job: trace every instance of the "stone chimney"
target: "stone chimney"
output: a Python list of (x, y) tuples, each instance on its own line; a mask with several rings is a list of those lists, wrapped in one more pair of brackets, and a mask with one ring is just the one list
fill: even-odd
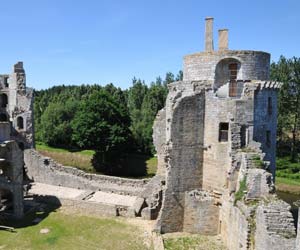
[(218, 41), (219, 43), (219, 50), (227, 50), (228, 48), (228, 29), (221, 29), (218, 31), (219, 37)]
[(206, 24), (205, 29), (205, 51), (212, 51), (214, 50), (213, 39), (213, 18), (211, 17), (206, 17), (205, 20)]
[(16, 63), (13, 68), (13, 72), (16, 73), (25, 73), (24, 69), (23, 68), (23, 62), (20, 62), (20, 61)]

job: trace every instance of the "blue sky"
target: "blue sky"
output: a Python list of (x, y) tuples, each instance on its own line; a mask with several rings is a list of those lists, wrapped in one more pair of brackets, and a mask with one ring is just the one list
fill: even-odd
[(176, 72), (182, 68), (182, 57), (187, 54), (202, 51), (204, 46), (204, 17), (209, 16), (214, 16), (215, 48), (217, 44), (217, 30), (221, 28), (229, 28), (229, 49), (246, 49), (266, 51), (272, 53), (272, 60), (277, 61), (281, 54), (287, 57), (300, 56), (300, 0), (287, 0), (283, 1), (271, 0), (218, 1), (184, 0), (80, 0), (21, 0), (7, 1), (1, 0), (0, 25), (1, 29), (0, 52), (0, 73), (10, 73), (12, 66), (16, 61), (23, 61), (27, 76), (27, 85), (39, 89), (45, 88), (60, 84), (91, 84), (96, 83), (104, 85), (111, 82), (122, 88), (130, 87), (133, 76), (143, 79), (148, 83), (160, 75), (164, 76), (167, 71)]

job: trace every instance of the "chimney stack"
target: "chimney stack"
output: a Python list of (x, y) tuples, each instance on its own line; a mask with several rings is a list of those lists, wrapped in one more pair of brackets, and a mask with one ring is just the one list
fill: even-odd
[(212, 51), (214, 50), (213, 39), (213, 18), (211, 17), (206, 17), (205, 19), (206, 23), (205, 32), (205, 51)]
[(219, 35), (219, 50), (227, 50), (228, 48), (228, 29), (221, 29), (218, 31)]

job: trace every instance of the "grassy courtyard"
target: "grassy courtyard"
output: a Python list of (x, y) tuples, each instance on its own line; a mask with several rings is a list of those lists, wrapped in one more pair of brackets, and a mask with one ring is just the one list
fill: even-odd
[[(0, 249), (15, 250), (39, 250), (43, 249), (60, 250), (94, 250), (141, 250), (152, 249), (150, 245), (145, 245), (142, 230), (136, 226), (121, 220), (112, 218), (95, 218), (79, 215), (70, 214), (57, 210), (46, 214), (38, 212), (27, 216), (22, 222), (14, 225), (16, 228), (15, 232), (11, 232), (0, 230)], [(37, 218), (45, 218), (37, 224), (31, 222)], [(41, 233), (45, 231), (48, 233)]]
[[(37, 143), (36, 148), (40, 153), (53, 159), (59, 163), (66, 166), (72, 166), (87, 172), (92, 173), (96, 173), (91, 163), (91, 160), (95, 152), (92, 150), (87, 150), (77, 151), (60, 148), (56, 148), (45, 145), (46, 144)], [(157, 166), (157, 157), (151, 157), (144, 155), (133, 154), (129, 156), (129, 163), (132, 168), (137, 168), (142, 167), (146, 164), (147, 171), (147, 175), (143, 177), (151, 177), (155, 175)]]

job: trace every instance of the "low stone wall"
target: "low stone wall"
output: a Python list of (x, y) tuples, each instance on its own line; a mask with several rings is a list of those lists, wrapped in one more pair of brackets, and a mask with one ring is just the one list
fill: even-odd
[(73, 188), (90, 190), (95, 191), (101, 191), (121, 194), (126, 195), (132, 195), (139, 196), (145, 188), (145, 185), (150, 181), (147, 179), (131, 179), (109, 176), (86, 173), (73, 167), (62, 166), (50, 158), (43, 156), (33, 149), (28, 149), (24, 151), (24, 159), (28, 177), (34, 181), (59, 186), (63, 186)]
[(256, 250), (263, 250), (268, 249), (277, 250), (281, 250), (285, 249), (289, 250), (300, 249), (295, 247), (296, 231), (293, 222), (293, 218), (290, 212), (290, 206), (286, 203), (280, 200), (276, 200), (266, 205), (261, 205), (257, 208), (256, 215), (256, 225), (255, 244)]
[(221, 235), (222, 239), (227, 246), (228, 249), (233, 250), (248, 250), (250, 237), (249, 232), (250, 222), (249, 224), (249, 219), (251, 215), (251, 210), (241, 202), (237, 202), (237, 206), (234, 206), (232, 202), (224, 201), (222, 204), (221, 217), (220, 215), (221, 221)]
[(186, 192), (185, 197), (185, 207), (184, 216), (183, 231), (191, 233), (199, 233), (205, 235), (217, 235), (219, 228), (219, 208), (216, 204), (214, 198), (208, 192), (199, 190), (192, 190), (194, 191)]

